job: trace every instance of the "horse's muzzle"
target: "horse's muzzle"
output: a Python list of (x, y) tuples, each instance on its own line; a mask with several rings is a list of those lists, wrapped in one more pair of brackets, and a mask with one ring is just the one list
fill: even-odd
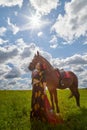
[(28, 67), (29, 70), (32, 71), (36, 68), (35, 67), (33, 63), (31, 61)]

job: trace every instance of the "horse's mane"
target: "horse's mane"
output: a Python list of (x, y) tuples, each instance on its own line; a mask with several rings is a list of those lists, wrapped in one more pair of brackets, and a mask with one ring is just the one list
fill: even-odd
[(44, 56), (38, 55), (43, 59), (44, 65), (46, 62), (47, 67), (51, 69), (54, 69), (52, 65), (48, 62), (48, 60), (43, 57)]

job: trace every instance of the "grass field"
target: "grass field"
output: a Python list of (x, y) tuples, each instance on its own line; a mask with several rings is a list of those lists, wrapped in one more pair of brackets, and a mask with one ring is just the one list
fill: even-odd
[[(10, 91), (5, 90), (1, 90), (0, 93), (0, 130), (30, 130), (30, 121), (29, 116), (30, 112), (31, 96), (31, 90), (21, 91), (14, 91), (8, 90)], [(58, 90), (58, 97), (59, 103), (60, 113), (64, 120), (64, 124), (55, 126), (51, 126), (45, 125), (43, 126), (43, 130), (87, 130), (87, 89), (80, 89), (80, 98), (81, 108), (78, 108), (76, 105), (76, 103), (74, 97), (72, 99), (68, 99), (68, 98), (70, 91), (68, 90)], [(48, 96), (49, 98), (49, 94), (47, 91)], [(35, 129), (37, 130), (37, 128)]]

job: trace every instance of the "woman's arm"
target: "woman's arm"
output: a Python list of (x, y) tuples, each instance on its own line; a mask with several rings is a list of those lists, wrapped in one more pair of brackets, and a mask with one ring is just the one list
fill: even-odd
[(46, 90), (47, 84), (46, 82), (43, 82), (44, 90), (45, 95), (46, 94)]

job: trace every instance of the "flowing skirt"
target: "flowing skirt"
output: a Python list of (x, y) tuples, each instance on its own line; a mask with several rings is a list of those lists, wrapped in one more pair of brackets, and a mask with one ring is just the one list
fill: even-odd
[(33, 86), (32, 95), (31, 106), (30, 119), (30, 120), (34, 120), (47, 121), (45, 110), (44, 99), (44, 89), (41, 85), (40, 87), (40, 84), (36, 84)]
[(44, 99), (45, 105), (44, 103), (45, 107), (45, 110), (48, 123), (52, 124), (56, 124), (54, 125), (58, 124), (62, 124), (63, 122), (63, 120), (61, 116), (60, 115), (60, 114), (55, 113), (52, 109), (48, 99), (46, 94), (44, 97)]
[(43, 86), (42, 88), (40, 85), (34, 85), (33, 87), (32, 94), (31, 109), (30, 115), (30, 119), (31, 121), (38, 120), (43, 122), (47, 122), (51, 124), (56, 124), (63, 123), (63, 120), (60, 116), (53, 112), (49, 101), (47, 96), (44, 92)]

